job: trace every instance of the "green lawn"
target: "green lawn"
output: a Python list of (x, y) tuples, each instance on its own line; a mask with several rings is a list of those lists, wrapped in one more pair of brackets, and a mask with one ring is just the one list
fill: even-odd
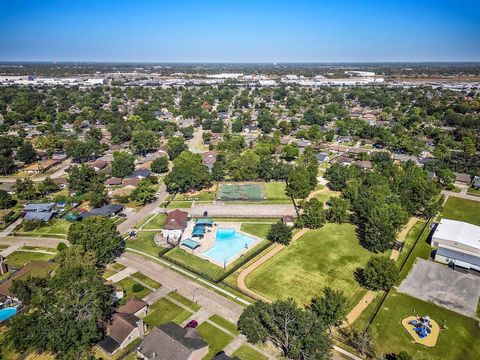
[(311, 230), (249, 275), (246, 279), (247, 286), (262, 295), (273, 300), (283, 298), (292, 297), (301, 304), (308, 304), (312, 297), (320, 294), (326, 285), (343, 291), (349, 300), (349, 306), (353, 307), (366, 292), (357, 282), (354, 277), (354, 272), (356, 268), (364, 266), (371, 254), (360, 245), (355, 232), (355, 226), (348, 224), (326, 224), (322, 229)]
[[(413, 250), (408, 257), (404, 262), (403, 268), (401, 269), (399, 279), (397, 282), (398, 286), (404, 278), (405, 278), (412, 267), (414, 263), (417, 258), (428, 259), (433, 249), (430, 245), (430, 231), (428, 227), (424, 232), (416, 245)], [(402, 251), (402, 256), (405, 256), (409, 253)], [(411, 231), (414, 230), (418, 232), (418, 228), (414, 227)]]
[(450, 196), (447, 201), (442, 211), (441, 216), (448, 219), (463, 221), (471, 223), (471, 224), (480, 225), (480, 202)]
[(268, 233), (271, 227), (271, 224), (264, 224), (242, 223), (241, 226), (240, 230), (244, 232), (252, 234), (261, 238), (266, 239)]
[(195, 193), (190, 193), (178, 194), (176, 195), (174, 200), (176, 201), (185, 200), (192, 201), (190, 200), (201, 201), (211, 201), (215, 200), (215, 191), (210, 191), (205, 190)]
[[(414, 245), (416, 240), (420, 234), (426, 223), (426, 221), (420, 220), (418, 220), (415, 224), (409, 231), (404, 241), (404, 246), (402, 250), (399, 255), (397, 262), (400, 266), (403, 264), (407, 257), (410, 251)], [(425, 229), (426, 232), (428, 232), (428, 229)]]
[(137, 272), (131, 275), (131, 276), (137, 279), (155, 289), (157, 289), (161, 287), (161, 284), (154, 280), (139, 272)]
[(170, 203), (167, 207), (167, 209), (184, 208), (189, 208), (191, 207), (193, 202), (191, 201), (175, 201), (175, 200), (171, 202)]
[(11, 268), (20, 268), (25, 264), (32, 261), (47, 261), (55, 257), (55, 254), (49, 254), (30, 252), (25, 252), (18, 250), (7, 256), (7, 262)]
[(237, 324), (235, 324), (216, 314), (215, 314), (208, 319), (213, 322), (214, 322), (222, 327), (227, 330), (234, 334), (239, 335), (240, 333), (236, 325)]
[(242, 360), (267, 360), (269, 359), (265, 356), (254, 350), (247, 345), (241, 345), (232, 355), (235, 357), (237, 357)]
[(193, 310), (195, 312), (199, 310), (200, 310), (201, 306), (187, 298), (181, 295), (176, 292), (170, 292), (168, 295), (168, 296), (186, 306)]
[(477, 190), (471, 187), (469, 187), (467, 191), (467, 194), (476, 196), (480, 196), (480, 190)]
[(151, 291), (145, 287), (139, 292), (133, 292), (133, 285), (138, 283), (131, 278), (126, 277), (116, 284), (123, 288), (126, 294), (126, 298), (128, 299), (134, 296), (135, 296), (141, 299), (152, 292)]
[(158, 253), (164, 249), (154, 243), (154, 237), (157, 232), (142, 232), (137, 233), (136, 237), (132, 239), (128, 239), (126, 242), (126, 247), (141, 251), (156, 257), (160, 254)]
[(112, 269), (107, 267), (104, 272), (102, 276), (102, 277), (106, 279), (113, 275), (117, 273), (116, 271)]
[(56, 253), (57, 252), (56, 248), (46, 247), (28, 246), (23, 246), (18, 250), (29, 250), (40, 251), (51, 252)]
[(24, 231), (22, 230), (17, 233), (21, 235), (32, 236), (42, 236), (57, 235), (57, 237), (66, 237), (68, 233), (68, 230), (71, 224), (71, 223), (65, 220), (61, 219), (54, 219), (52, 221), (37, 229), (29, 231)]
[(197, 329), (198, 332), (205, 340), (210, 346), (208, 354), (202, 360), (208, 360), (213, 358), (217, 353), (225, 348), (234, 338), (208, 323), (204, 321)]
[(119, 263), (113, 263), (109, 265), (110, 268), (117, 272), (118, 272), (125, 269), (127, 267)]
[(151, 219), (151, 220), (142, 228), (146, 230), (151, 229), (162, 229), (165, 223), (166, 219), (166, 215), (164, 214), (155, 214)]
[[(480, 353), (480, 328), (477, 321), (427, 302), (422, 301), (409, 296), (392, 291), (387, 298), (372, 324), (379, 352), (388, 353), (397, 353), (403, 350), (408, 352), (414, 359), (437, 360), (477, 360)], [(413, 343), (410, 337), (400, 324), (401, 319), (415, 313), (421, 315), (428, 315), (440, 324), (445, 322), (447, 330), (441, 331), (436, 346), (432, 348), (427, 348)]]
[(255, 222), (270, 223), (274, 223), (278, 221), (280, 219), (276, 218), (253, 218), (255, 217), (250, 218), (246, 217), (247, 218), (230, 218), (226, 217), (224, 218), (213, 218), (214, 222), (238, 222), (242, 223)]
[(150, 308), (150, 312), (144, 319), (145, 323), (146, 323), (151, 327), (160, 325), (169, 322), (174, 322), (180, 324), (190, 317), (192, 313), (189, 312), (168, 300), (162, 297), (160, 300), (153, 304)]
[(314, 195), (314, 197), (318, 199), (321, 202), (325, 204), (330, 198), (331, 197), (336, 197), (340, 195), (340, 192), (329, 190), (331, 189), (325, 188), (322, 191)]
[(286, 195), (286, 183), (284, 182), (266, 182), (265, 185), (265, 191), (267, 200), (291, 200), (289, 196)]

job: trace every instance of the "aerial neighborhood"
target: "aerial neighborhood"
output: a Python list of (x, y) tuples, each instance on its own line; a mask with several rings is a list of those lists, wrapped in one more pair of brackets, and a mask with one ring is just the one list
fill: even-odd
[(355, 67), (299, 65), (230, 66), (154, 65), (63, 64), (39, 66), (24, 64), (20, 69), (7, 65), (0, 69), (0, 359), (137, 359), (154, 360), (241, 359), (411, 359), (474, 360), (480, 357), (480, 83), (458, 75), (467, 73), (478, 80), (480, 68), (469, 64), (408, 69), (384, 65)]

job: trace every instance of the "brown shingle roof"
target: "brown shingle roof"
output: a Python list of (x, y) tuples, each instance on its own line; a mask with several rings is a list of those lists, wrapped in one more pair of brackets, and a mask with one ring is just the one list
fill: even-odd
[(188, 212), (182, 211), (177, 209), (168, 213), (165, 225), (164, 225), (163, 229), (170, 230), (176, 230), (183, 229), (185, 228), (188, 216)]
[(112, 316), (112, 323), (109, 328), (110, 330), (110, 337), (111, 337), (120, 344), (124, 341), (133, 330), (137, 327), (137, 323), (140, 319), (134, 315), (130, 314), (116, 313)]
[(136, 297), (133, 297), (127, 301), (125, 305), (120, 306), (117, 310), (118, 313), (130, 314), (134, 314), (136, 313), (148, 305), (145, 301)]

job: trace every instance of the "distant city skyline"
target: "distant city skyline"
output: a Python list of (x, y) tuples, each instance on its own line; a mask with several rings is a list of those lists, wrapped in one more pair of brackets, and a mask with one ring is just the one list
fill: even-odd
[(78, 1), (19, 1), (0, 1), (0, 61), (118, 62), (185, 63), (296, 63), (415, 62), (480, 62), (480, 1), (471, 0), (451, 1), (374, 1), (337, 0), (319, 1), (218, 1), (133, 1), (123, 0), (101, 1), (86, 0)]

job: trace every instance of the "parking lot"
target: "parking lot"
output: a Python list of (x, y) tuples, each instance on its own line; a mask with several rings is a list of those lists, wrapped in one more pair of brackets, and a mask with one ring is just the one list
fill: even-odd
[(472, 317), (476, 317), (476, 312), (480, 294), (480, 277), (470, 274), (466, 274), (455, 271), (444, 265), (422, 259), (418, 259), (413, 268), (399, 287), (398, 291), (425, 301), (429, 301), (446, 308), (461, 314)]

